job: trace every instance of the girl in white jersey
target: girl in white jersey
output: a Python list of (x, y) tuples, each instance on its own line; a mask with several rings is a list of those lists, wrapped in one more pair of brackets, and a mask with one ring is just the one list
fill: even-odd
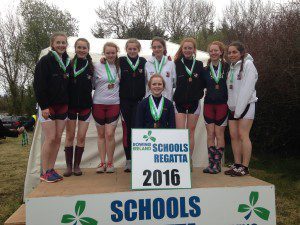
[(252, 146), (249, 135), (253, 123), (255, 112), (255, 103), (257, 100), (255, 87), (258, 77), (257, 71), (253, 63), (253, 59), (250, 55), (245, 53), (245, 48), (243, 44), (239, 42), (234, 42), (229, 45), (228, 52), (228, 57), (231, 63), (227, 80), (228, 98), (229, 118), (228, 116), (231, 141), (235, 163), (229, 170), (225, 171), (225, 175), (238, 176), (243, 176), (249, 174), (248, 166), (251, 158)]
[[(106, 171), (108, 173), (113, 173), (115, 170), (113, 164), (113, 159), (115, 147), (115, 131), (117, 124), (119, 116), (120, 107), (119, 90), (119, 63), (117, 53), (119, 49), (117, 45), (111, 42), (107, 42), (103, 48), (103, 52), (106, 59), (104, 63), (99, 62), (94, 65), (94, 83), (95, 91), (93, 97), (93, 107), (92, 111), (96, 124), (98, 135), (98, 148), (100, 155), (101, 162), (97, 169), (97, 173), (102, 173)], [(107, 155), (107, 164), (105, 161)]]
[[(173, 97), (173, 87), (175, 82), (176, 84), (176, 77), (175, 64), (166, 56), (167, 52), (166, 47), (166, 43), (164, 39), (160, 37), (156, 37), (152, 39), (151, 46), (153, 52), (152, 56), (147, 62), (145, 66), (146, 76), (147, 74), (147, 80), (149, 81), (151, 76), (155, 74), (158, 74), (162, 76), (165, 81), (166, 85), (166, 86), (162, 94), (165, 97), (172, 101)], [(147, 94), (145, 95), (149, 96), (150, 92), (148, 86), (147, 88)]]

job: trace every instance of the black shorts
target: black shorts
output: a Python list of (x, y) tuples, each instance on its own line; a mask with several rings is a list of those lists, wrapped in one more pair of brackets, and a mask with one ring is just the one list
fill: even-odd
[(199, 101), (194, 101), (190, 103), (179, 104), (175, 103), (175, 112), (178, 113), (191, 114), (200, 115), (200, 108)]
[(90, 121), (91, 111), (92, 113), (91, 108), (82, 109), (74, 108), (69, 108), (68, 113), (68, 119), (71, 120), (77, 120), (78, 117), (78, 120), (88, 122)]

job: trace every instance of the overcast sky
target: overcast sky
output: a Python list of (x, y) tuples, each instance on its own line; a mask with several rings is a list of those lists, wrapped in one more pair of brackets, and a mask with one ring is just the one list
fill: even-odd
[[(78, 36), (87, 38), (92, 36), (90, 30), (96, 22), (97, 17), (95, 13), (95, 9), (99, 7), (105, 0), (46, 0), (46, 2), (52, 3), (57, 6), (61, 9), (69, 11), (73, 17), (77, 19), (79, 23), (79, 34)], [(217, 22), (222, 17), (222, 13), (225, 8), (229, 5), (231, 0), (207, 0), (207, 1), (211, 1), (214, 3), (216, 10), (216, 16), (218, 19), (214, 20)], [(0, 0), (1, 7), (0, 11), (2, 15), (2, 17), (6, 10), (14, 8), (19, 4), (19, 0)], [(271, 2), (282, 3), (288, 2), (290, 0), (271, 0)], [(162, 0), (152, 0), (158, 3), (163, 1)], [(261, 0), (266, 2), (269, 0)], [(240, 1), (238, 0), (232, 0), (233, 1)], [(245, 1), (251, 1), (247, 0)]]

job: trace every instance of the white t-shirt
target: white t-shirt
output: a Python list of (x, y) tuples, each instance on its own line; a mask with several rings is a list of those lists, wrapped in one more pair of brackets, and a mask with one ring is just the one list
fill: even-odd
[(117, 72), (116, 66), (113, 64), (109, 64), (109, 67), (113, 76), (116, 76), (116, 80), (113, 86), (113, 88), (109, 88), (108, 76), (105, 68), (105, 64), (103, 64), (99, 62), (95, 63), (94, 64), (94, 73), (93, 84), (95, 88), (94, 94), (93, 97), (93, 104), (100, 104), (113, 105), (118, 104), (120, 103), (119, 92), (119, 81), (120, 83), (119, 75), (119, 71)]
[[(176, 85), (176, 73), (175, 64), (174, 62), (169, 60), (166, 57), (166, 61), (162, 68), (160, 76), (161, 75), (165, 81), (166, 85), (165, 89), (162, 93), (162, 95), (172, 101), (173, 99), (173, 88), (175, 83)], [(145, 69), (147, 77), (147, 81), (149, 81), (149, 80), (152, 75), (157, 73), (155, 66), (155, 57), (152, 57), (146, 62)], [(150, 95), (150, 91), (147, 84), (146, 97)]]

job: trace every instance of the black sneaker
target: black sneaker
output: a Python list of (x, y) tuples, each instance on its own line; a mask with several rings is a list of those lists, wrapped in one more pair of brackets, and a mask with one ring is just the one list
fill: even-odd
[(224, 172), (225, 175), (231, 175), (232, 174), (234, 169), (237, 168), (235, 164), (234, 164), (230, 166), (229, 169)]
[(243, 166), (241, 166), (241, 167), (233, 169), (233, 172), (231, 174), (232, 177), (237, 176), (244, 176), (249, 175), (249, 170), (247, 169)]

